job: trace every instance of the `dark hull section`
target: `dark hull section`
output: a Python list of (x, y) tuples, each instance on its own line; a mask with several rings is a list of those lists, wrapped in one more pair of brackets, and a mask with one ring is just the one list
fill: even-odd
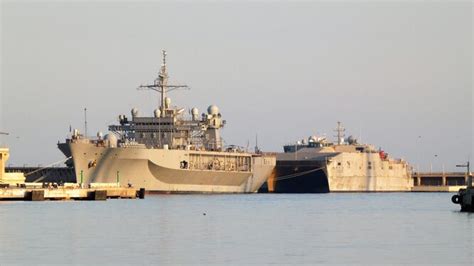
[(268, 181), (267, 188), (268, 192), (281, 193), (326, 193), (330, 192), (327, 176), (324, 170), (326, 162), (302, 160), (296, 160), (294, 161), (277, 161), (275, 173)]
[(19, 172), (24, 173), (26, 178), (25, 182), (34, 182), (69, 183), (75, 183), (76, 179), (75, 172), (73, 168), (63, 167), (51, 167), (47, 168), (33, 167), (8, 167), (4, 170), (7, 172)]

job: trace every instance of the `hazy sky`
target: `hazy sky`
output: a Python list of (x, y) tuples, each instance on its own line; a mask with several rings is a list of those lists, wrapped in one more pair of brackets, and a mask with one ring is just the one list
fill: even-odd
[(437, 171), (443, 163), (448, 170), (455, 170), (454, 165), (473, 156), (473, 27), (473, 2), (335, 2), (229, 2), (225, 3), (199, 2), (90, 3), (85, 2), (65, 3), (60, 2), (18, 3), (3, 1), (1, 7), (1, 86), (0, 131), (11, 132), (10, 136), (0, 139), (12, 149), (11, 164), (47, 164), (64, 158), (55, 145), (68, 134), (70, 124), (83, 130), (83, 108), (88, 107), (89, 132), (106, 131), (108, 125), (117, 121), (118, 114), (130, 115), (131, 107), (137, 107), (142, 115), (151, 115), (158, 102), (158, 94), (135, 90), (138, 85), (153, 82), (159, 69), (162, 49), (167, 49), (171, 81), (191, 85), (191, 91), (177, 91), (170, 94), (174, 104), (189, 108), (196, 106), (203, 112), (209, 104), (217, 104), (228, 123), (223, 133), (226, 143), (253, 147), (256, 132), (261, 148), (266, 151), (282, 151), (282, 145), (318, 133), (333, 138), (336, 121), (342, 121), (347, 130), (347, 135), (362, 136), (362, 141), (380, 146), (389, 153), (428, 170), (431, 162)]

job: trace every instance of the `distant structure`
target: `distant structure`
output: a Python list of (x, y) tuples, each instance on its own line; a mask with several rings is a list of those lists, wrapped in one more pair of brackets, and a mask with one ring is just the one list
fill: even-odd
[[(24, 183), (26, 178), (25, 177), (23, 173), (6, 173), (5, 170), (6, 163), (9, 158), (9, 149), (0, 147), (0, 186), (7, 186), (19, 184), (23, 184)], [(0, 132), (0, 135), (8, 135), (8, 133), (4, 132)]]

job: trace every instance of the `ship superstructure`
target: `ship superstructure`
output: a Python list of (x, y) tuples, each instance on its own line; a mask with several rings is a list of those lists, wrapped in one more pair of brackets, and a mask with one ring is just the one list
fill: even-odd
[(151, 117), (141, 117), (137, 108), (132, 109), (130, 118), (124, 115), (119, 115), (119, 124), (109, 126), (109, 134), (98, 133), (96, 139), (90, 139), (74, 130), (70, 138), (57, 145), (66, 156), (71, 156), (78, 183), (116, 182), (122, 185), (130, 184), (137, 187), (142, 187), (152, 191), (169, 192), (223, 192), (232, 193), (255, 192), (269, 176), (275, 165), (275, 156), (258, 153), (250, 153), (235, 146), (224, 147), (220, 132), (226, 123), (216, 105), (210, 105), (205, 113), (200, 114), (196, 107), (186, 112), (184, 108), (173, 107), (167, 93), (178, 88), (189, 88), (185, 85), (169, 85), (165, 51), (163, 51), (163, 61), (159, 74), (152, 85), (143, 85), (138, 88), (157, 91), (160, 96), (160, 104)]
[(294, 193), (307, 193), (344, 192), (410, 191), (413, 185), (411, 177), (411, 168), (405, 160), (392, 158), (384, 151), (368, 144), (360, 144), (357, 139), (351, 136), (344, 138), (344, 129), (338, 121), (337, 134), (337, 140), (333, 143), (325, 137), (312, 136), (296, 143), (284, 146), (284, 153), (277, 153), (277, 163), (274, 174), (268, 180), (267, 186), (269, 192)]

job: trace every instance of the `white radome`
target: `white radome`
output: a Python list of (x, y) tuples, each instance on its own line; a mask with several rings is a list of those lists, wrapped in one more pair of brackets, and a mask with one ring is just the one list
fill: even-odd
[(162, 112), (158, 109), (155, 109), (154, 111), (154, 115), (156, 118), (160, 117), (161, 113)]
[(131, 112), (132, 116), (133, 117), (137, 117), (138, 116), (138, 112), (139, 112), (137, 108), (132, 108)]
[(165, 107), (168, 108), (171, 106), (171, 99), (169, 97), (165, 97)]
[(105, 137), (104, 137), (107, 142), (108, 140), (109, 147), (113, 148), (117, 147), (118, 140), (116, 135), (112, 133), (108, 133), (110, 134), (105, 135)]
[(207, 110), (208, 112), (208, 114), (213, 115), (217, 115), (219, 112), (219, 108), (215, 105), (210, 105)]

